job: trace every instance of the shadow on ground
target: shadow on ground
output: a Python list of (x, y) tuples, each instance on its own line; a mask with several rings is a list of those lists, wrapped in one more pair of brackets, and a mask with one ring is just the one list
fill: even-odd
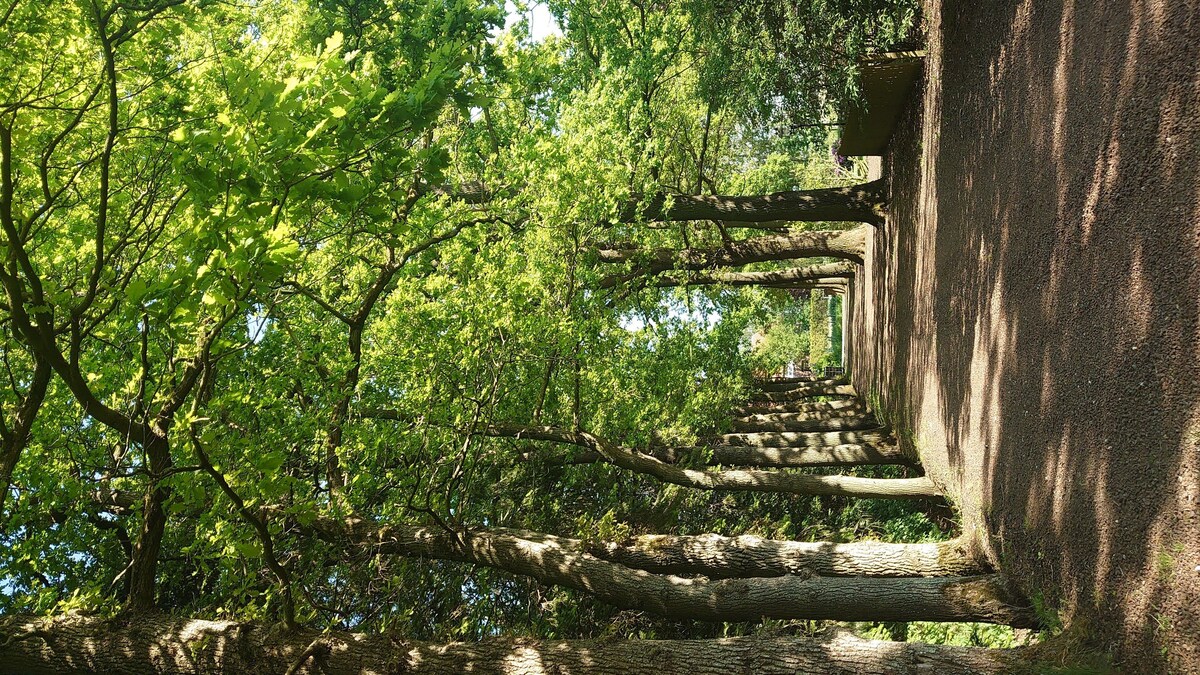
[(918, 449), (930, 475), (948, 489), (988, 555), (1028, 593), (1060, 608), (1065, 619), (1087, 628), (1128, 672), (1200, 672), (1200, 384), (1200, 2), (947, 3), (926, 8), (930, 43), (926, 70), (886, 158), (893, 189), (893, 217), (877, 234), (855, 292), (853, 372), (859, 387), (875, 392)]

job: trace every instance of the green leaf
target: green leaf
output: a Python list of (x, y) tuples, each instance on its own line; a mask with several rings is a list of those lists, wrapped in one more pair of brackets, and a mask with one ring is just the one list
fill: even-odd
[(265, 474), (273, 474), (281, 467), (285, 460), (283, 453), (269, 453), (259, 456), (255, 463), (257, 468)]
[(325, 48), (327, 52), (335, 52), (341, 49), (344, 39), (343, 34), (338, 30), (325, 40)]

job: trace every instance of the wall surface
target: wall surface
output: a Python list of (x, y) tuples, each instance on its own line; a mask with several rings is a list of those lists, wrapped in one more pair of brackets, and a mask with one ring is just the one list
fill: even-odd
[(916, 447), (929, 474), (947, 490), (988, 556), (1031, 595), (1039, 595), (1099, 638), (1131, 672), (1200, 672), (1200, 357), (1200, 8), (1197, 2), (1051, 3), (932, 3), (925, 19), (929, 40), (926, 68), (884, 160), (893, 198), (891, 219), (879, 229), (854, 286), (850, 334), (852, 379), (897, 425), (902, 442)]

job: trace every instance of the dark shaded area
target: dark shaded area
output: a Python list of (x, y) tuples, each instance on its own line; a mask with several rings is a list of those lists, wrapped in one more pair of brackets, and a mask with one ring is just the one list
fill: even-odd
[(1128, 672), (1200, 672), (1200, 515), (1200, 120), (1200, 8), (1196, 2), (1040, 3), (950, 3), (928, 7), (929, 46), (926, 72), (895, 135), (887, 161), (894, 197), (892, 218), (877, 234), (855, 289), (853, 381), (880, 399), (904, 443), (915, 445), (930, 476), (943, 484), (995, 563), (1029, 594), (1059, 608), (1067, 622), (1085, 630)]
[(919, 52), (904, 52), (892, 54), (885, 54), (863, 63), (859, 77), (862, 99), (851, 102), (842, 113), (843, 127), (837, 154), (848, 156), (879, 155), (886, 149), (899, 118), (907, 105), (914, 81), (921, 71), (923, 61)]

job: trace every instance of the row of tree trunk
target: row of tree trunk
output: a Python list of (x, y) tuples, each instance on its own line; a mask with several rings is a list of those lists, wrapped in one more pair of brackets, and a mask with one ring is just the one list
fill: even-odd
[[(800, 542), (754, 537), (647, 535), (620, 541), (588, 541), (501, 527), (429, 527), (381, 523), (350, 515), (344, 519), (320, 518), (305, 526), (310, 534), (345, 552), (446, 560), (488, 567), (585, 592), (615, 606), (681, 619), (752, 621), (764, 618), (863, 621), (979, 621), (1031, 627), (1038, 623), (1033, 610), (962, 541), (929, 544)], [(867, 641), (836, 632), (819, 638), (780, 636), (671, 641), (543, 641), (503, 637), (474, 644), (429, 645), (394, 636), (275, 629), (255, 624), (191, 620), (145, 614), (111, 620), (80, 616), (0, 619), (0, 673), (120, 672), (125, 673), (264, 672), (305, 673), (413, 672), (549, 673), (772, 672), (938, 673), (1005, 672), (1023, 658), (1023, 652)], [(696, 489), (873, 498), (940, 499), (941, 489), (925, 476), (884, 479), (806, 473), (808, 468), (895, 464), (916, 467), (845, 382), (797, 380), (761, 382), (758, 393), (734, 413), (733, 430), (694, 448), (628, 448), (582, 430), (496, 423), (478, 430), (485, 435), (531, 439), (573, 448), (571, 454), (532, 452), (528, 460), (578, 464), (602, 461), (658, 481)], [(857, 228), (760, 236), (709, 249), (647, 250), (625, 245), (598, 247), (600, 262), (629, 264), (629, 273), (606, 277), (600, 284), (609, 288), (640, 276), (659, 275), (655, 285), (714, 284), (841, 289), (863, 258), (871, 228), (883, 219), (885, 185), (878, 181), (861, 186), (750, 197), (680, 195), (639, 199), (621, 213), (621, 221), (710, 219), (759, 223), (781, 220), (852, 220), (869, 224)], [(714, 272), (718, 268), (816, 256), (839, 258), (841, 263), (768, 272)]]
[[(492, 527), (455, 530), (398, 525), (382, 526), (358, 519), (317, 521), (312, 527), (321, 538), (335, 545), (387, 555), (435, 558), (487, 566), (592, 594), (612, 605), (675, 618), (720, 621), (755, 620), (766, 617), (788, 619), (980, 621), (1025, 626), (1036, 623), (1032, 612), (960, 542), (917, 544), (772, 541), (754, 537), (647, 535), (620, 542), (588, 542), (536, 532)], [(719, 436), (698, 448), (629, 448), (584, 431), (493, 422), (477, 430), (482, 435), (539, 441), (583, 450), (574, 454), (549, 456), (559, 463), (605, 462), (659, 481), (698, 489), (777, 492), (869, 498), (938, 499), (942, 492), (928, 477), (870, 479), (852, 475), (820, 475), (803, 472), (806, 467), (893, 464), (913, 465), (843, 381), (771, 382), (756, 396), (810, 404), (808, 411), (740, 418), (746, 430)], [(781, 420), (813, 425), (816, 430), (800, 432), (763, 430)], [(836, 431), (846, 419), (871, 421), (865, 429)], [(537, 451), (526, 458), (542, 462), (547, 456)], [(844, 397), (839, 401), (816, 400), (830, 396)]]
[[(753, 537), (645, 535), (622, 541), (587, 541), (507, 528), (446, 528), (379, 524), (352, 517), (341, 520), (321, 518), (307, 526), (312, 534), (344, 551), (454, 561), (490, 567), (588, 593), (612, 605), (678, 619), (753, 621), (765, 618), (858, 621), (980, 621), (1032, 628), (1038, 622), (1032, 610), (961, 541), (905, 544), (877, 542), (847, 543), (783, 541)], [(664, 658), (691, 672), (721, 672), (749, 668), (754, 672), (999, 672), (1017, 661), (1019, 653), (861, 640), (840, 634), (819, 639), (786, 637), (690, 641), (543, 642), (510, 638), (469, 645), (431, 645), (382, 636), (273, 631), (255, 625), (156, 618), (123, 623), (78, 617), (55, 620), (9, 619), (0, 630), (0, 661), (15, 672), (263, 672), (357, 672), (386, 665), (386, 672), (557, 672), (553, 669), (583, 668), (583, 672), (663, 672)], [(843, 382), (770, 382), (757, 398), (806, 403), (806, 411), (742, 416), (746, 430), (718, 437), (710, 448), (637, 450), (616, 445), (585, 432), (494, 423), (481, 433), (579, 446), (594, 458), (668, 482), (707, 489), (762, 490), (871, 497), (934, 498), (940, 493), (928, 479), (875, 479), (795, 473), (794, 467), (891, 463), (910, 464), (883, 428), (789, 432), (763, 430), (781, 420), (827, 425), (840, 418), (869, 418), (860, 400), (812, 400), (816, 397), (854, 395)], [(710, 469), (689, 469), (676, 462), (693, 452), (707, 452)], [(740, 468), (742, 464), (776, 470)]]
[[(642, 535), (622, 541), (588, 541), (508, 528), (459, 528), (382, 525), (351, 516), (345, 519), (321, 518), (307, 526), (311, 534), (346, 552), (445, 560), (490, 567), (594, 595), (613, 606), (679, 619), (753, 621), (765, 618), (858, 621), (980, 621), (1032, 628), (1037, 622), (1034, 612), (961, 541), (922, 543), (780, 541), (751, 536)], [(17, 617), (0, 622), (0, 672), (108, 672), (151, 673), (234, 672), (355, 673), (377, 668), (384, 672), (479, 672), (512, 673), (571, 672), (807, 672), (818, 673), (1003, 672), (1023, 658), (1021, 652), (868, 641), (837, 633), (818, 638), (780, 636), (686, 641), (542, 641), (501, 638), (474, 644), (429, 645), (395, 637), (271, 630), (257, 625), (144, 616), (136, 622), (79, 617), (44, 620)], [(784, 433), (754, 429), (719, 437), (720, 445), (686, 450), (660, 448), (644, 453), (611, 444), (590, 434), (550, 428), (495, 424), (482, 433), (581, 446), (595, 458), (672, 483), (679, 476), (692, 487), (753, 490), (834, 477), (740, 469), (739, 464), (782, 467), (912, 462), (895, 448), (886, 429)], [(865, 416), (865, 406), (813, 400), (810, 412), (764, 414), (761, 424), (770, 425), (780, 417), (828, 422), (840, 415)], [(795, 382), (764, 387), (793, 401), (847, 385), (827, 382)], [(688, 454), (709, 451), (714, 471), (687, 469), (675, 463)], [(904, 485), (913, 479), (860, 479)]]

